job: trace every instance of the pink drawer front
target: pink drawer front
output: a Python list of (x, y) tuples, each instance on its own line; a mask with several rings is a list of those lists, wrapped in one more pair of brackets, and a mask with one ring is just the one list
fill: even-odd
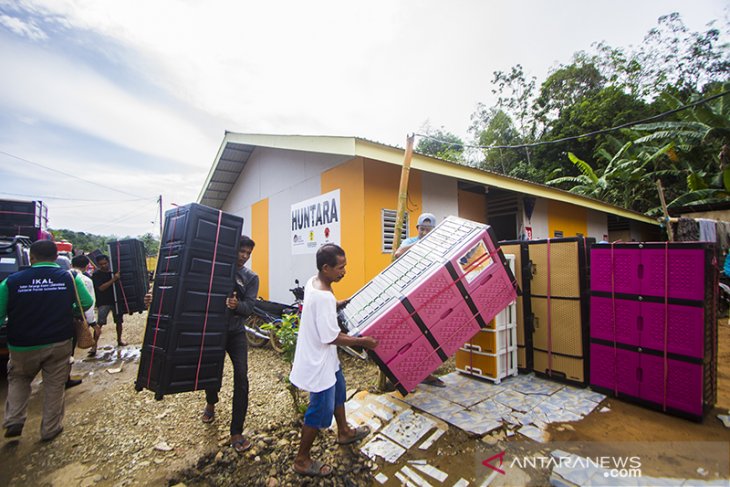
[(374, 352), (383, 362), (387, 363), (391, 360), (404, 348), (423, 336), (421, 331), (416, 323), (414, 322), (409, 313), (401, 303), (399, 301), (375, 321), (361, 331), (360, 335), (365, 336), (371, 336), (378, 340), (378, 345)]
[[(639, 346), (641, 337), (640, 328), (641, 303), (638, 301), (613, 299), (604, 297), (591, 296), (590, 309), (590, 337), (613, 341), (630, 345)], [(614, 312), (615, 314), (615, 327), (614, 324)]]
[(408, 299), (418, 315), (447, 355), (453, 355), (457, 349), (467, 342), (480, 328), (472, 312), (446, 269), (442, 267), (439, 271), (408, 293)]
[(421, 382), (441, 365), (442, 361), (425, 336), (422, 336), (402, 349), (391, 361), (387, 363), (387, 367), (400, 385), (408, 391), (413, 391), (420, 382)]
[(667, 349), (669, 353), (683, 355), (702, 359), (704, 355), (704, 309), (701, 307), (670, 304), (665, 315), (665, 303), (645, 302), (641, 303), (641, 316), (643, 323), (640, 346), (651, 349), (664, 351), (665, 329), (667, 334)]
[(634, 397), (639, 397), (640, 391), (640, 357), (638, 353), (606, 346), (593, 343), (591, 347), (591, 370), (590, 381), (592, 385), (612, 390), (617, 389), (621, 393)]
[(641, 261), (641, 249), (621, 248), (613, 248), (613, 258), (611, 248), (601, 248), (591, 249), (591, 290), (609, 292), (632, 294), (639, 294), (641, 289), (641, 283), (639, 274)]
[[(703, 411), (703, 366), (682, 361), (667, 359), (667, 374), (666, 403), (667, 407), (695, 415), (701, 416)], [(641, 359), (642, 378), (641, 387), (641, 398), (659, 405), (663, 404), (665, 395), (664, 386), (664, 358), (660, 356), (642, 354)]]
[[(676, 299), (704, 300), (705, 278), (704, 272), (705, 266), (703, 249), (670, 249), (668, 255), (665, 255), (665, 249), (643, 249), (642, 254), (642, 273), (640, 294), (651, 296), (665, 296), (668, 290), (668, 297)], [(668, 282), (665, 282), (665, 269), (668, 265), (669, 272)]]

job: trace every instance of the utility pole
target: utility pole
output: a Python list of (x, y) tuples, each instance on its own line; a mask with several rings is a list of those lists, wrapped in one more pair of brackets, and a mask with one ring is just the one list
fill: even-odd
[(160, 236), (160, 243), (162, 240), (163, 225), (163, 221), (162, 200), (162, 195), (160, 194), (158, 199), (159, 209), (159, 216)]

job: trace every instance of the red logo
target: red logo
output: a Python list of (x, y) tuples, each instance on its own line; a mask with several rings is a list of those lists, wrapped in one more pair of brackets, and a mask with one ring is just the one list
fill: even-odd
[(327, 226), (324, 230), (324, 232), (325, 238), (329, 238), (330, 232), (330, 230)]
[[(482, 464), (503, 475), (505, 475), (505, 471), (498, 467), (502, 467), (504, 457), (506, 452), (503, 451), (483, 461)], [(495, 467), (491, 462), (496, 459), (499, 459), (499, 465)]]

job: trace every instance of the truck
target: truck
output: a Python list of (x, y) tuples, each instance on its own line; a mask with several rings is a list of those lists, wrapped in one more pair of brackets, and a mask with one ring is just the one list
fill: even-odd
[(48, 207), (41, 201), (25, 201), (2, 199), (0, 202), (0, 236), (7, 237), (23, 236), (27, 237), (33, 242), (37, 240), (51, 239), (51, 235), (48, 231)]
[[(29, 256), (29, 250), (31, 243), (38, 240), (53, 239), (48, 230), (48, 208), (42, 201), (25, 201), (0, 199), (0, 282), (9, 275), (21, 269), (30, 265)], [(5, 369), (8, 355), (6, 329), (0, 325), (0, 376)]]

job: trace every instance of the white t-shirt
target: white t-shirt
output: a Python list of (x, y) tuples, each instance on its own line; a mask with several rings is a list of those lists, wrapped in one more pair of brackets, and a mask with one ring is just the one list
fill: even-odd
[(315, 289), (312, 283), (315, 277), (311, 277), (305, 287), (305, 293), (293, 365), (290, 377), (291, 383), (303, 390), (314, 393), (323, 391), (333, 386), (336, 381), (335, 375), (340, 366), (336, 345), (330, 344), (339, 336), (340, 330), (337, 322), (336, 301), (335, 297), (331, 292)]
[(81, 272), (74, 270), (81, 279), (85, 285), (88, 292), (94, 302), (90, 308), (84, 312), (86, 319), (89, 324), (97, 322), (96, 321), (94, 310), (95, 300), (95, 295), (93, 281), (87, 276)]

